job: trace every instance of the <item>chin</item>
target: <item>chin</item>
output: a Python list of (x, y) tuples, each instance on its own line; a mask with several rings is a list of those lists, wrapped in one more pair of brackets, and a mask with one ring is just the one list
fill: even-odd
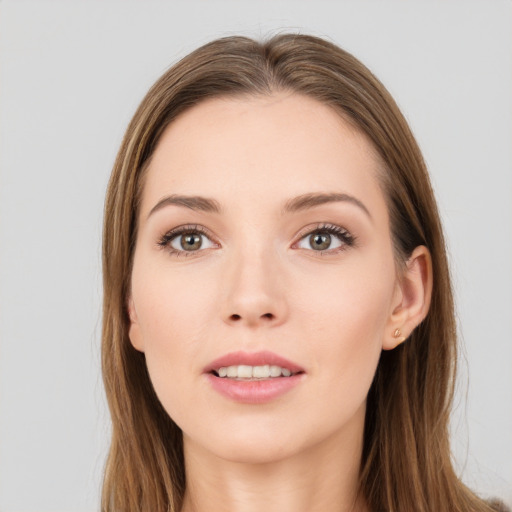
[(264, 438), (260, 437), (250, 441), (246, 438), (230, 442), (226, 442), (221, 446), (216, 447), (216, 455), (220, 458), (234, 463), (258, 465), (274, 463), (287, 459), (298, 453), (301, 449), (282, 439), (276, 439)]
[(320, 448), (324, 443), (331, 444), (329, 440), (337, 436), (337, 431), (329, 428), (319, 429), (317, 423), (309, 425), (305, 422), (297, 421), (281, 421), (277, 420), (270, 423), (263, 421), (256, 421), (251, 424), (247, 422), (227, 422), (221, 428), (217, 425), (206, 433), (196, 431), (193, 436), (184, 435), (185, 445), (200, 447), (201, 451), (210, 453), (213, 457), (234, 463), (260, 465), (278, 463), (298, 457), (307, 456), (313, 448)]
[(240, 424), (236, 426), (231, 423), (227, 423), (219, 428), (211, 428), (206, 432), (191, 431), (184, 428), (184, 446), (186, 452), (199, 450), (208, 453), (212, 456), (227, 461), (243, 464), (263, 464), (276, 462), (289, 458), (296, 454), (303, 448), (297, 438), (304, 439), (308, 437), (306, 433), (294, 432), (289, 430), (289, 425), (276, 429), (276, 425), (271, 428), (260, 425), (247, 426), (243, 429)]

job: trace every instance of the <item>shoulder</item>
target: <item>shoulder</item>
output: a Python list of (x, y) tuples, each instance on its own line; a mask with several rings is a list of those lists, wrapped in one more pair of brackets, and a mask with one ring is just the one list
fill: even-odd
[(495, 511), (498, 512), (512, 512), (511, 509), (500, 500), (498, 499), (490, 499), (492, 500), (487, 500), (488, 505)]

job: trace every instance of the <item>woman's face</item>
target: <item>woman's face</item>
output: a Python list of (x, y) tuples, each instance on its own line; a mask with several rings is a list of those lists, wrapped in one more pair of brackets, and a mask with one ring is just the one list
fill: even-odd
[(333, 441), (359, 443), (362, 435), (366, 398), (383, 347), (394, 335), (393, 312), (402, 299), (394, 263), (386, 203), (376, 178), (378, 162), (368, 141), (327, 106), (303, 96), (282, 93), (270, 96), (207, 100), (183, 114), (166, 129), (150, 162), (142, 196), (129, 302), (131, 343), (144, 353), (153, 385), (163, 407), (183, 431), (186, 450), (198, 449), (229, 460), (264, 462), (287, 457)]

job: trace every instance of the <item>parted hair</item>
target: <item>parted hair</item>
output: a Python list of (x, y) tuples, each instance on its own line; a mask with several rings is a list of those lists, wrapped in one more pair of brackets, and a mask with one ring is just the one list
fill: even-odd
[(112, 422), (112, 437), (103, 480), (102, 512), (179, 512), (186, 486), (181, 431), (161, 406), (151, 384), (143, 354), (135, 350), (129, 342), (127, 305), (141, 191), (147, 166), (164, 129), (180, 114), (208, 98), (250, 95), (261, 96), (283, 91), (307, 96), (331, 107), (371, 141), (380, 162), (379, 180), (386, 199), (397, 268), (401, 267), (417, 245), (425, 245), (432, 255), (433, 289), (429, 314), (404, 343), (390, 351), (383, 351), (368, 396), (360, 474), (360, 491), (372, 512), (488, 512), (499, 508), (481, 499), (465, 486), (454, 471), (450, 449), (448, 423), (454, 388), (456, 364), (456, 328), (451, 284), (441, 223), (425, 163), (411, 130), (390, 94), (375, 76), (353, 56), (326, 39), (300, 34), (278, 34), (262, 42), (239, 36), (220, 38), (197, 49), (172, 66), (150, 89), (131, 120), (116, 159), (106, 195), (103, 238), (103, 278), (102, 371)]

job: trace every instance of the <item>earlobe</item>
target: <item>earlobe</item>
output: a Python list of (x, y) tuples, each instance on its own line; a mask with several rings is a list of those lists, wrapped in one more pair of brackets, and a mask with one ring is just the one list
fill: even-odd
[(431, 256), (426, 246), (418, 246), (412, 253), (407, 263), (403, 274), (397, 286), (392, 310), (384, 337), (383, 350), (391, 350), (406, 340), (417, 326), (422, 322), (427, 315), (430, 305), (433, 280)]
[(130, 321), (130, 325), (128, 334), (132, 345), (135, 349), (141, 352), (144, 352), (144, 348), (136, 311), (132, 297), (129, 297), (127, 307)]

